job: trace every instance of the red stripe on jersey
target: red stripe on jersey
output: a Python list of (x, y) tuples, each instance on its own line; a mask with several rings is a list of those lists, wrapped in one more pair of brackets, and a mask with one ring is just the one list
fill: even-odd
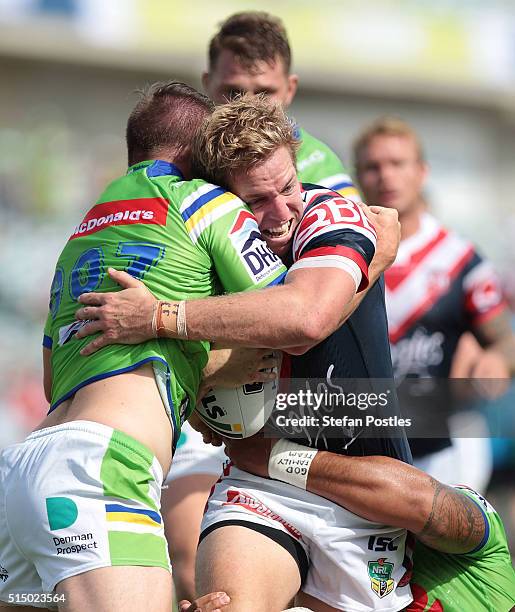
[(395, 329), (389, 329), (389, 334), (390, 342), (394, 344), (402, 338), (410, 327), (428, 310), (435, 304), (442, 294), (446, 292), (449, 286), (472, 256), (474, 252), (471, 246), (467, 251), (455, 264), (452, 269), (449, 270), (447, 278), (449, 282), (445, 286), (437, 287), (431, 292), (425, 296), (423, 300), (414, 308), (409, 316), (404, 320), (402, 324)]
[[(236, 232), (240, 230), (243, 226), (246, 220), (250, 219), (255, 221), (255, 216), (248, 211), (243, 210), (239, 212), (237, 219), (235, 223), (231, 229), (231, 234)], [(257, 220), (256, 223), (257, 225)]]
[(308, 251), (300, 257), (298, 261), (311, 257), (330, 256), (341, 256), (349, 259), (356, 263), (362, 272), (363, 278), (360, 284), (360, 290), (363, 284), (368, 285), (368, 266), (366, 261), (362, 255), (357, 251), (349, 247), (341, 245), (337, 245), (335, 246), (329, 246), (319, 247)]
[(409, 276), (414, 273), (414, 272), (419, 265), (432, 250), (448, 235), (448, 231), (442, 228), (434, 238), (426, 244), (423, 248), (416, 252), (411, 256), (408, 264), (406, 265), (392, 264), (394, 265), (384, 272), (385, 283), (389, 291), (393, 291)]
[(114, 201), (97, 204), (87, 213), (83, 220), (75, 229), (70, 240), (83, 236), (86, 236), (111, 226), (137, 224), (143, 224), (166, 225), (169, 205), (169, 201), (163, 198), (156, 197)]
[(349, 200), (338, 196), (334, 196), (311, 207), (304, 215), (295, 231), (295, 235), (293, 243), (293, 256), (295, 261), (300, 252), (308, 245), (310, 241), (332, 230), (349, 229), (364, 235), (375, 243), (376, 232), (358, 205)]

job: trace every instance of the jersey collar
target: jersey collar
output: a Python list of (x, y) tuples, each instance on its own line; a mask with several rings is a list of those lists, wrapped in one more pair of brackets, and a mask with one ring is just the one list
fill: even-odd
[(409, 261), (413, 254), (421, 249), (437, 236), (441, 229), (441, 225), (433, 216), (426, 212), (421, 214), (419, 227), (415, 234), (406, 239), (401, 241), (399, 247), (397, 256), (394, 265), (405, 265)]
[(127, 175), (131, 174), (144, 168), (147, 168), (147, 177), (170, 176), (175, 176), (182, 180), (183, 180), (183, 176), (179, 168), (172, 163), (161, 160), (151, 160), (140, 162), (129, 167), (127, 171)]

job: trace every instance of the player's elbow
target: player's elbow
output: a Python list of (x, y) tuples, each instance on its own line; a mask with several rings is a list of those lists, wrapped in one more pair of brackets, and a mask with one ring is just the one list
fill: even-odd
[(302, 340), (299, 343), (299, 349), (305, 346), (305, 350), (307, 350), (325, 339), (339, 327), (339, 318), (328, 308), (324, 308), (309, 312), (302, 322), (301, 331)]
[(290, 354), (291, 355), (297, 356), (302, 355), (309, 351), (314, 345), (301, 345), (303, 346), (288, 347), (285, 351), (285, 352)]
[(300, 288), (294, 287), (289, 288), (288, 305), (288, 312), (283, 323), (283, 331), (289, 327), (290, 345), (292, 354), (302, 354), (323, 340), (336, 330), (340, 324), (340, 316), (339, 309), (335, 307), (334, 300), (319, 292), (315, 292), (309, 287), (304, 286)]

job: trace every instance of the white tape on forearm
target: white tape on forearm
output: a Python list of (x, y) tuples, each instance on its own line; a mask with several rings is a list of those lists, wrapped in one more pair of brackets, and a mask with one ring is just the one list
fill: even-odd
[(292, 485), (306, 490), (307, 485), (307, 481), (310, 465), (318, 451), (296, 443), (286, 439), (281, 439), (276, 443), (272, 449), (269, 459), (268, 467), (269, 477)]
[(186, 303), (184, 300), (179, 302), (178, 306), (177, 325), (177, 332), (179, 338), (187, 339), (186, 311), (185, 309)]

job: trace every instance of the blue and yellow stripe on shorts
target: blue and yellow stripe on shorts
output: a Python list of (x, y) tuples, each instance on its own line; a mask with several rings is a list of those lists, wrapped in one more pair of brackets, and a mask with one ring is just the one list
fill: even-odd
[(130, 436), (114, 429), (112, 436), (107, 447), (102, 462), (100, 475), (104, 491), (105, 520), (111, 565), (116, 566), (156, 566), (170, 570), (170, 565), (162, 518), (159, 510), (160, 494), (160, 468), (156, 458), (149, 449)]
[(152, 527), (160, 527), (162, 523), (162, 519), (159, 513), (155, 511), (138, 508), (133, 508), (119, 504), (106, 504), (106, 520), (112, 522), (124, 522), (132, 524), (145, 525)]

